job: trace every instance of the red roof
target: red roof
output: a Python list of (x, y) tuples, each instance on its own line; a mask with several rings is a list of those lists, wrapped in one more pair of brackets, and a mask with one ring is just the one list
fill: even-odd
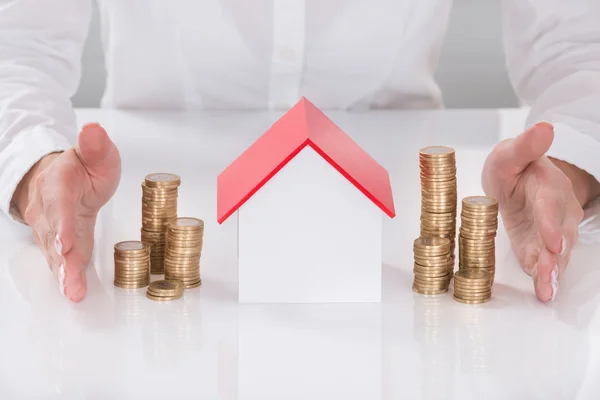
[(305, 147), (310, 146), (364, 194), (387, 215), (392, 218), (396, 215), (388, 172), (315, 106), (303, 96), (300, 101), (284, 115), (217, 177), (217, 222), (222, 223), (237, 210), (255, 193)]

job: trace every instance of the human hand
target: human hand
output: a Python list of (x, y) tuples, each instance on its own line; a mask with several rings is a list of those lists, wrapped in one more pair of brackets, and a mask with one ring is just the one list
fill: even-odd
[(588, 174), (567, 163), (557, 162), (562, 169), (545, 155), (552, 143), (554, 136), (553, 127), (547, 123), (539, 123), (517, 137), (500, 142), (487, 157), (482, 174), (482, 184), (486, 195), (496, 198), (499, 203), (499, 210), (514, 252), (523, 270), (532, 276), (536, 295), (543, 302), (553, 301), (558, 289), (558, 280), (569, 262), (571, 250), (578, 237), (578, 227), (583, 217), (582, 207), (588, 199), (583, 198), (592, 193), (589, 187), (592, 183), (598, 184), (594, 178), (591, 182)]
[(119, 183), (121, 171), (121, 164), (119, 152), (102, 127), (97, 124), (87, 124), (81, 131), (77, 146), (60, 154), (50, 154), (38, 162), (22, 180), (15, 192), (14, 200), (26, 223), (32, 228), (34, 239), (43, 252), (50, 268), (58, 278), (60, 292), (72, 301), (79, 301), (84, 298), (87, 290), (86, 267), (90, 261), (94, 242), (94, 228), (98, 211), (112, 197)]

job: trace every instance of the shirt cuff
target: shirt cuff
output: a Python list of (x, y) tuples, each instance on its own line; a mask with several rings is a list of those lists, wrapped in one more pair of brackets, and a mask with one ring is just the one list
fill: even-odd
[(72, 146), (65, 137), (52, 130), (45, 127), (40, 126), (30, 130), (21, 132), (9, 143), (7, 147), (0, 152), (0, 212), (3, 212), (15, 221), (23, 223), (22, 218), (11, 203), (14, 192), (17, 186), (26, 173), (44, 156), (54, 152), (64, 151)]
[(554, 140), (552, 145), (546, 155), (572, 164), (594, 176), (600, 182), (600, 142), (592, 137), (580, 132), (568, 125), (561, 123), (553, 123), (554, 131)]

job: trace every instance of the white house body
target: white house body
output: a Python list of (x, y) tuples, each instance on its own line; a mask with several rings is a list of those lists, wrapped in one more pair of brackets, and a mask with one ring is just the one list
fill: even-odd
[(239, 299), (240, 303), (379, 302), (381, 298), (382, 232), (383, 215), (381, 209), (311, 147), (306, 146), (238, 209)]

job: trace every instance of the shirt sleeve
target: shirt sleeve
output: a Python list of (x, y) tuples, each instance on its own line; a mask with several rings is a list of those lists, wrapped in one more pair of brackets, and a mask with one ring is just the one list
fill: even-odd
[(91, 15), (91, 0), (54, 0), (50, 1), (28, 0), (0, 0), (0, 211), (18, 220), (10, 204), (15, 189), (21, 179), (34, 164), (45, 155), (71, 147), (76, 137), (76, 120), (70, 99), (79, 86), (82, 49), (86, 39)]
[(587, 0), (504, 0), (503, 18), (504, 43), (509, 76), (517, 94), (531, 109), (527, 122), (528, 126), (540, 121), (553, 123), (555, 130), (555, 139), (547, 155), (569, 162), (588, 172), (600, 182), (600, 2)]

